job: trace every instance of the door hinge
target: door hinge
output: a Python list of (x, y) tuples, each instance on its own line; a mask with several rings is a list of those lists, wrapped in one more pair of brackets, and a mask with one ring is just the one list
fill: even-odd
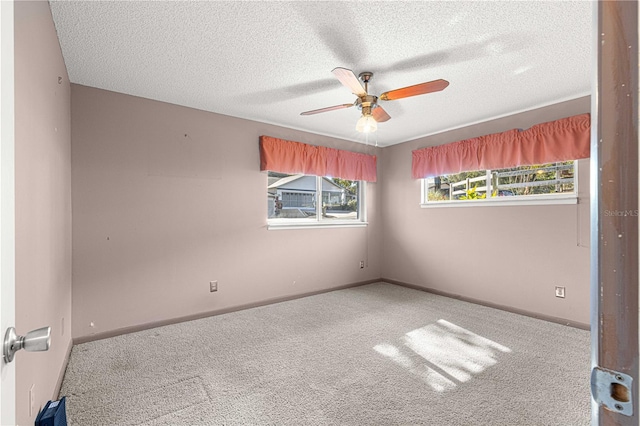
[(598, 367), (592, 369), (591, 380), (591, 390), (593, 398), (598, 404), (603, 406), (612, 411), (628, 416), (633, 416), (633, 412), (632, 377), (626, 374)]

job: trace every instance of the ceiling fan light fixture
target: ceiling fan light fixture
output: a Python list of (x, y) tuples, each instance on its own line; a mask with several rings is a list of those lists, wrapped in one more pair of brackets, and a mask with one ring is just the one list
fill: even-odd
[(356, 131), (363, 133), (374, 133), (377, 129), (377, 123), (373, 116), (369, 114), (363, 114), (356, 124)]

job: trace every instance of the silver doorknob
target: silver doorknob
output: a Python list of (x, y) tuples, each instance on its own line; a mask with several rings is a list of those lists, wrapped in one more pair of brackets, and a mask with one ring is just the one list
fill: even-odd
[(15, 331), (15, 327), (10, 327), (5, 334), (3, 349), (3, 354), (5, 363), (9, 363), (13, 361), (15, 353), (21, 349), (31, 352), (40, 351), (47, 351), (50, 346), (51, 327), (44, 327), (27, 333), (26, 336), (18, 336)]

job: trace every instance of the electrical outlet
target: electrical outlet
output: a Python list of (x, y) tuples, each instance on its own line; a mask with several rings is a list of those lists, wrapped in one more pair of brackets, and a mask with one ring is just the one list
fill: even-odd
[(29, 390), (29, 416), (32, 417), (34, 416), (35, 408), (35, 384), (32, 384), (32, 385)]
[(216, 292), (218, 289), (218, 281), (216, 280), (214, 281), (210, 281), (210, 292)]
[(559, 298), (565, 298), (565, 287), (563, 286), (556, 286), (555, 289), (555, 296)]
[(364, 261), (360, 261), (359, 265), (360, 269), (363, 269), (365, 265), (365, 262)]

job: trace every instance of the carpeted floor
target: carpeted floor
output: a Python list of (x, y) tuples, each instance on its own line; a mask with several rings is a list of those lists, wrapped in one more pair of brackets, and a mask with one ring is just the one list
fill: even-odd
[(378, 283), (77, 345), (73, 349), (60, 394), (66, 396), (69, 425), (413, 425), (454, 426), (544, 425), (555, 426), (590, 425), (590, 345), (589, 332), (398, 286)]

